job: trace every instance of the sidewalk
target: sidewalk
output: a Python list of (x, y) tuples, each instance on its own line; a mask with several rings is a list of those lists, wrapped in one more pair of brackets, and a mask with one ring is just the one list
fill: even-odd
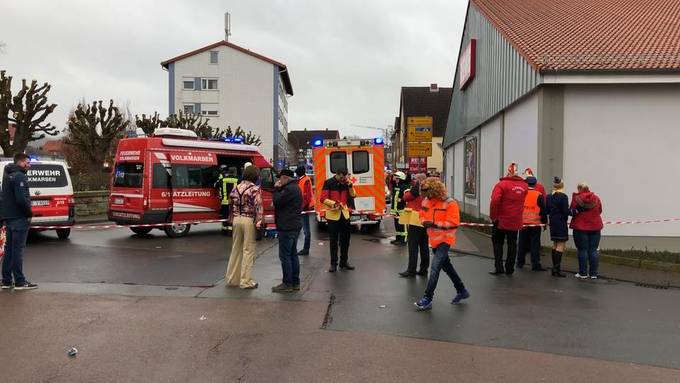
[[(680, 288), (680, 273), (669, 272), (638, 268), (601, 262), (599, 263), (599, 270), (600, 277), (630, 282), (654, 288), (667, 288), (669, 287)], [(490, 237), (468, 228), (462, 228), (458, 230), (456, 250), (460, 250), (460, 252), (488, 258), (493, 258), (493, 250)], [(576, 273), (578, 270), (578, 260), (574, 257), (563, 257), (563, 263), (562, 267), (565, 272)], [(551, 259), (543, 254), (542, 263), (544, 267), (551, 267)]]

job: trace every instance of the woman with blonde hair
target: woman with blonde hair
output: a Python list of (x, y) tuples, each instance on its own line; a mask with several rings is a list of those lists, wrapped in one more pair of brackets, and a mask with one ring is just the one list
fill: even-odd
[(256, 228), (261, 227), (263, 220), (263, 211), (260, 187), (256, 185), (259, 178), (259, 169), (252, 165), (245, 168), (242, 181), (230, 192), (230, 203), (232, 207), (233, 223), (232, 247), (226, 274), (226, 280), (227, 286), (234, 287), (238, 286), (243, 289), (253, 289), (258, 287), (258, 283), (253, 280), (251, 274), (255, 258), (256, 242)]
[(587, 278), (598, 279), (598, 272), (599, 256), (598, 251), (603, 223), (601, 216), (602, 210), (602, 204), (600, 199), (595, 193), (591, 192), (588, 183), (582, 182), (577, 185), (577, 192), (572, 194), (571, 211), (573, 217), (569, 225), (573, 230), (574, 241), (577, 248), (578, 254), (579, 272), (574, 276), (582, 280)]
[(454, 199), (448, 198), (445, 186), (438, 178), (430, 177), (423, 181), (420, 190), (424, 198), (419, 214), (422, 224), (427, 230), (429, 245), (433, 248), (434, 256), (432, 261), (430, 274), (426, 290), (423, 297), (415, 304), (418, 310), (428, 310), (432, 308), (432, 300), (437, 284), (441, 269), (449, 276), (455, 286), (457, 293), (450, 304), (457, 304), (470, 296), (463, 283), (452, 264), (448, 254), (449, 248), (455, 244), (457, 227), (460, 223), (460, 217), (458, 204)]
[(553, 180), (553, 190), (551, 194), (547, 196), (546, 206), (549, 220), (550, 230), (550, 237), (553, 242), (552, 253), (552, 276), (562, 278), (566, 276), (561, 271), (561, 261), (567, 240), (569, 239), (567, 222), (569, 217), (570, 211), (568, 196), (564, 192), (564, 184), (561, 178), (556, 176)]

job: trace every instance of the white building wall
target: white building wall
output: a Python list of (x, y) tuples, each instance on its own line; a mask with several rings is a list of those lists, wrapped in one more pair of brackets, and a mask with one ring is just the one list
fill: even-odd
[[(210, 126), (224, 128), (229, 125), (234, 129), (240, 125), (246, 131), (250, 130), (262, 137), (260, 150), (267, 159), (273, 158), (274, 130), (278, 125), (274, 126), (274, 97), (278, 89), (274, 89), (274, 65), (228, 47), (221, 46), (213, 49), (218, 52), (218, 65), (210, 64), (210, 52), (206, 51), (175, 62), (175, 111), (181, 110), (184, 103), (217, 103), (219, 108), (219, 117), (210, 117)], [(187, 78), (204, 77), (216, 77), (218, 81), (218, 90), (194, 91), (184, 91), (182, 80)]]
[(481, 130), (481, 140), (479, 156), (480, 158), (479, 193), (481, 204), (480, 209), (480, 213), (488, 217), (490, 215), (489, 204), (491, 193), (495, 185), (498, 181), (502, 173), (501, 162), (501, 135), (502, 131), (501, 127), (502, 117), (498, 116), (483, 126)]
[[(566, 85), (564, 100), (564, 177), (567, 190), (570, 195), (579, 181), (587, 181), (603, 201), (603, 218), (630, 220), (680, 217), (680, 206), (677, 202), (680, 188), (680, 158), (678, 147), (680, 140), (680, 84), (619, 85)], [(680, 222), (645, 225), (626, 225), (606, 226), (602, 234), (617, 236), (680, 236)]]
[(513, 161), (517, 162), (520, 173), (528, 166), (537, 172), (538, 154), (538, 101), (539, 93), (533, 93), (522, 100), (505, 111), (504, 124), (504, 158), (503, 162), (504, 166), (504, 173), (508, 163)]
[(457, 200), (461, 202), (463, 201), (464, 183), (463, 173), (464, 171), (464, 142), (465, 141), (461, 140), (454, 145), (454, 162), (453, 164), (454, 174), (453, 197)]

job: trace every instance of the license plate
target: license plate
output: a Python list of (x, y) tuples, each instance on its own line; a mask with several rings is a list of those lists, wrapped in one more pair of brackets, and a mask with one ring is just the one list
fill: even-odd
[(32, 206), (49, 206), (50, 202), (50, 200), (32, 200), (31, 203)]
[(113, 204), (119, 205), (123, 205), (124, 203), (124, 199), (122, 198), (115, 198), (113, 202)]
[(361, 216), (351, 216), (350, 218), (350, 222), (359, 221), (361, 220)]

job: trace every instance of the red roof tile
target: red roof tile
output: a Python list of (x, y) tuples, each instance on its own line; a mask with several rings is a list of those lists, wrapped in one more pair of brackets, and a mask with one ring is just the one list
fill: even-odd
[(680, 70), (680, 0), (484, 0), (472, 0), (472, 2), (530, 64), (540, 71), (615, 71)]
[(183, 59), (218, 47), (225, 46), (236, 50), (279, 67), (280, 72), (284, 79), (284, 84), (289, 95), (293, 95), (292, 86), (290, 82), (290, 79), (286, 65), (277, 61), (234, 44), (223, 40), (195, 50), (161, 62), (162, 67), (167, 69), (169, 64)]

